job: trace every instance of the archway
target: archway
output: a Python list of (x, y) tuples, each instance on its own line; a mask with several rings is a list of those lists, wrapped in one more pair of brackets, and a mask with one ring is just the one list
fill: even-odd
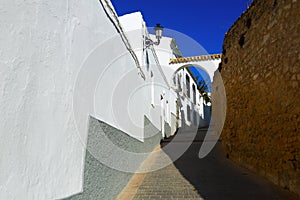
[[(223, 83), (222, 78), (218, 70), (219, 65), (221, 61), (221, 54), (213, 54), (215, 55), (210, 55), (190, 57), (183, 57), (171, 59), (169, 63), (169, 69), (173, 70), (173, 74), (170, 78), (170, 84), (171, 86), (174, 79), (174, 74), (175, 74), (182, 69), (192, 66), (199, 68), (208, 74), (212, 85), (211, 91), (212, 93), (212, 110), (211, 115), (212, 121), (211, 121), (205, 125), (209, 124), (207, 135), (205, 136), (203, 144), (200, 149), (199, 153), (199, 157), (202, 158), (206, 156), (211, 150), (217, 142), (219, 138), (225, 121), (226, 111), (226, 98), (225, 89)], [(179, 93), (176, 93), (176, 86), (174, 91), (177, 95), (178, 99), (181, 98)], [(194, 113), (192, 113), (190, 118), (193, 118)], [(184, 85), (181, 86), (184, 87)]]
[(213, 54), (211, 55), (200, 56), (188, 57), (183, 57), (172, 59), (171, 59), (169, 63), (169, 67), (176, 71), (182, 68), (189, 66), (195, 66), (200, 68), (206, 72), (209, 76), (211, 81), (213, 81), (214, 74), (215, 72), (218, 68), (219, 64), (221, 61), (221, 54)]
[[(192, 126), (199, 127), (208, 127), (211, 117), (211, 106), (210, 102), (206, 102), (204, 96), (205, 95), (209, 98), (211, 92), (210, 85), (211, 81), (210, 78), (210, 74), (208, 74), (208, 70), (199, 65), (195, 64), (186, 64), (182, 65), (176, 69), (171, 77), (170, 84), (172, 90), (176, 96), (176, 111), (178, 123), (180, 127), (188, 127)], [(192, 68), (202, 70), (202, 73), (196, 70), (192, 70)], [(206, 79), (204, 79), (203, 73), (206, 73)], [(199, 86), (200, 80), (203, 82)]]

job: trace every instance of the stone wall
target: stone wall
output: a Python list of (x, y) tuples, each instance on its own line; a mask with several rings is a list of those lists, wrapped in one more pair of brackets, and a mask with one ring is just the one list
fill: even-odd
[(300, 63), (300, 0), (259, 0), (253, 2), (249, 9), (238, 19), (225, 36), (223, 51), (222, 63), (219, 68), (225, 85), (227, 100), (227, 115), (225, 124), (222, 134), (222, 141), (226, 148), (229, 158), (242, 165), (247, 167), (282, 187), (300, 195)]

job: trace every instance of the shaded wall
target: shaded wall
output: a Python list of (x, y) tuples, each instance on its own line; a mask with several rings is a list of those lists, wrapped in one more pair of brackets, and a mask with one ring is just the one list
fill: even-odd
[[(66, 199), (72, 200), (81, 199), (115, 199), (127, 184), (133, 175), (133, 173), (119, 171), (104, 164), (93, 154), (93, 151), (88, 151), (94, 148), (94, 141), (100, 141), (101, 143), (102, 138), (107, 137), (119, 148), (123, 149), (129, 152), (141, 153), (142, 152), (151, 152), (160, 143), (161, 137), (161, 132), (157, 129), (155, 127), (147, 117), (144, 117), (145, 136), (146, 138), (144, 142), (142, 142), (115, 128), (101, 121), (91, 117), (89, 121), (89, 130), (87, 148), (85, 159), (83, 192)], [(121, 154), (119, 155), (113, 154), (115, 160), (119, 160), (123, 159)], [(107, 155), (111, 155), (108, 150)], [(139, 160), (135, 161), (139, 163)]]
[(265, 1), (255, 1), (251, 6), (235, 23), (228, 32), (224, 42), (222, 63), (220, 67), (226, 90), (227, 98), (227, 116), (222, 135), (223, 142), (231, 159), (266, 177), (273, 182), (300, 195), (300, 102), (300, 36), (300, 1), (263, 0)]

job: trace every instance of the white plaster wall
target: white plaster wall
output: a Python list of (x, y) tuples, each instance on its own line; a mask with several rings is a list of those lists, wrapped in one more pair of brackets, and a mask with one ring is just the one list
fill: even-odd
[[(60, 199), (82, 191), (83, 165), (85, 151), (84, 147), (87, 131), (88, 115), (93, 115), (111, 124), (115, 122), (110, 111), (111, 94), (113, 83), (129, 71), (133, 70), (136, 76), (124, 89), (129, 89), (145, 82), (138, 74), (131, 56), (127, 54), (113, 63), (109, 73), (102, 80), (105, 88), (98, 87), (100, 93), (93, 91), (93, 84), (97, 85), (98, 77), (88, 76), (103, 72), (108, 63), (126, 50), (120, 38), (115, 39), (117, 46), (111, 46), (106, 43), (112, 36), (117, 34), (116, 30), (108, 19), (97, 0), (86, 1), (82, 0), (72, 1), (47, 1), (29, 0), (25, 2), (17, 0), (5, 0), (2, 4), (0, 10), (0, 121), (0, 199)], [(90, 68), (82, 69), (91, 52), (99, 56), (97, 61), (100, 65), (94, 65)], [(127, 132), (137, 132), (141, 131), (140, 127), (128, 127), (123, 124), (116, 123), (116, 127)], [(104, 101), (92, 105), (93, 100), (97, 94), (108, 95), (108, 101), (98, 98)], [(141, 100), (145, 100), (149, 94), (145, 92), (141, 99), (137, 99), (137, 109), (145, 107)], [(86, 72), (90, 81), (82, 80), (78, 81), (78, 77), (82, 78)], [(143, 110), (137, 111), (142, 118)], [(76, 109), (75, 115), (73, 111), (73, 102)], [(116, 109), (116, 114), (123, 110)], [(99, 45), (103, 45), (97, 53)], [(137, 121), (138, 125), (143, 122)], [(96, 48), (96, 52), (92, 50)]]
[[(214, 72), (218, 69), (219, 63), (222, 61), (219, 59), (214, 59), (216, 60), (211, 60), (199, 61), (188, 63), (182, 63), (172, 64), (168, 65), (168, 68), (173, 70), (174, 72), (182, 67), (186, 66), (192, 66), (201, 67), (209, 76), (211, 80), (213, 80)], [(206, 120), (210, 118), (210, 114), (209, 116), (207, 111), (205, 116), (203, 97), (199, 99), (200, 95), (197, 89), (196, 91), (197, 103), (201, 104), (200, 105), (200, 106), (195, 107), (191, 104), (193, 104), (188, 98), (184, 98), (182, 102), (183, 108), (182, 106), (182, 110), (185, 120), (186, 125), (191, 125), (191, 123), (187, 121), (186, 122), (187, 116), (187, 105), (190, 105), (191, 108), (195, 108), (195, 109), (200, 116), (201, 117), (198, 122), (199, 126), (207, 126), (208, 124), (208, 120)], [(192, 79), (190, 75), (185, 68), (183, 68), (176, 73), (181, 74), (182, 80), (181, 78), (181, 83), (182, 87), (185, 87), (185, 76), (187, 73), (190, 78), (190, 84), (194, 83), (195, 84), (193, 79)], [(192, 122), (193, 121), (193, 117), (191, 117)], [(192, 88), (189, 89), (192, 91)], [(185, 88), (182, 89), (185, 90)], [(192, 99), (192, 94), (191, 97)]]
[[(172, 86), (173, 80), (173, 76), (176, 70), (183, 66), (188, 66), (193, 65), (200, 66), (208, 74), (212, 81), (214, 73), (217, 69), (221, 59), (213, 60), (201, 61), (185, 64), (169, 64), (170, 59), (176, 57), (173, 54), (171, 47), (171, 43), (173, 39), (168, 37), (162, 37), (161, 42), (159, 46), (154, 46), (156, 51), (165, 76)], [(204, 126), (208, 125), (204, 119), (206, 117), (211, 117), (209, 116), (204, 116), (203, 102), (203, 98), (200, 98), (200, 93), (196, 89), (196, 97), (197, 101), (196, 105), (198, 104), (201, 106), (194, 106), (194, 102), (193, 104), (188, 97), (181, 101), (183, 105), (182, 110), (184, 114), (185, 119), (187, 119), (187, 105), (190, 105), (191, 109), (191, 114), (194, 110), (203, 118), (198, 120), (199, 126)], [(176, 97), (176, 93), (170, 91), (170, 113), (176, 113), (176, 105), (172, 103)], [(185, 85), (185, 76), (187, 73), (190, 78), (190, 84), (196, 84), (188, 72), (184, 69), (183, 69), (176, 73), (181, 73), (182, 77), (183, 77), (182, 82), (182, 86)], [(154, 35), (150, 35), (152, 40), (156, 40)], [(184, 121), (188, 125), (194, 125), (188, 121)], [(190, 120), (193, 122), (193, 113)], [(191, 99), (193, 98), (191, 94)], [(189, 89), (192, 91), (192, 88)], [(168, 123), (171, 125), (171, 122)]]
[[(158, 58), (162, 67), (162, 69), (169, 83), (171, 83), (173, 82), (172, 77), (173, 79), (174, 70), (175, 68), (171, 65), (169, 65), (170, 59), (175, 57), (174, 53), (173, 55), (173, 51), (171, 48), (171, 44), (173, 39), (168, 37), (162, 37), (160, 43), (160, 45), (156, 46), (154, 46), (155, 50), (157, 53)], [(154, 35), (150, 35), (152, 39), (153, 40), (155, 41), (156, 39)]]
[[(185, 123), (186, 125), (191, 126), (197, 125), (204, 126), (209, 125), (205, 122), (204, 118), (205, 118), (204, 114), (203, 103), (203, 99), (200, 94), (198, 90), (196, 90), (196, 104), (193, 102), (192, 89), (191, 87), (190, 90), (191, 94), (189, 99), (187, 95), (183, 95), (184, 92), (186, 92), (186, 80), (185, 78), (187, 74), (190, 78), (190, 88), (193, 83), (194, 84), (196, 85), (196, 84), (194, 80), (192, 78), (189, 72), (184, 68), (183, 68), (175, 73), (179, 75), (182, 77), (180, 81), (181, 81), (182, 91), (178, 93), (180, 94), (181, 98), (180, 97), (182, 107), (181, 108), (181, 113), (180, 117), (183, 117), (184, 119), (180, 118), (183, 120), (184, 124), (182, 124), (183, 127)], [(192, 120), (188, 121), (187, 118), (187, 106), (189, 105), (191, 109), (190, 115), (191, 113), (190, 119)], [(198, 114), (197, 118), (197, 124), (194, 123), (194, 117), (193, 113), (194, 111)], [(198, 118), (199, 115), (200, 118)]]
[[(168, 37), (162, 37), (159, 45), (154, 45), (155, 50), (164, 75), (170, 86), (171, 84), (172, 86), (172, 78), (174, 73), (174, 69), (170, 68), (169, 63), (170, 59), (175, 57), (171, 48), (171, 43), (173, 39)], [(171, 113), (175, 114), (176, 116), (176, 104), (175, 102), (177, 98), (177, 94), (171, 89), (167, 89), (166, 92), (166, 97), (165, 101), (168, 101), (168, 104), (166, 104), (167, 110), (166, 115), (164, 119), (172, 128), (173, 129), (175, 129), (176, 123), (172, 122), (171, 117)], [(156, 41), (157, 40), (155, 36), (155, 35), (150, 34), (150, 38), (154, 41)]]
[[(172, 98), (163, 80), (163, 76), (155, 65), (146, 70), (145, 63), (145, 52), (141, 48), (143, 44), (141, 28), (145, 28), (142, 16), (138, 13), (123, 18), (124, 29), (128, 31), (138, 29), (140, 34), (135, 35), (127, 34), (146, 76), (146, 81), (141, 77), (134, 61), (97, 0), (86, 1), (82, 0), (72, 1), (47, 1), (30, 0), (23, 2), (16, 0), (5, 0), (0, 9), (0, 138), (0, 199), (60, 199), (82, 191), (83, 169), (88, 120), (88, 116), (91, 115), (133, 136), (138, 139), (143, 140), (143, 115), (146, 114), (157, 128), (161, 128), (161, 103), (160, 96), (165, 90), (166, 100)], [(149, 87), (152, 81), (162, 83), (155, 88), (153, 101)], [(149, 57), (150, 63), (155, 63), (151, 51), (147, 50)], [(150, 79), (151, 70), (154, 75), (154, 80)], [(154, 100), (154, 108), (150, 105)], [(170, 116), (165, 118), (170, 122)]]
[[(128, 37), (131, 42), (134, 46), (133, 47), (141, 62), (143, 71), (146, 76), (146, 84), (151, 85), (152, 80), (154, 83), (154, 99), (152, 99), (150, 92), (148, 97), (144, 99), (144, 108), (149, 110), (144, 110), (146, 115), (150, 118), (152, 122), (157, 128), (162, 129), (162, 121), (166, 122), (171, 126), (177, 125), (171, 123), (171, 113), (176, 114), (176, 106), (175, 101), (177, 97), (176, 93), (169, 88), (170, 80), (174, 72), (173, 69), (169, 69), (169, 60), (174, 57), (170, 44), (173, 39), (167, 37), (163, 37), (159, 45), (153, 45), (157, 57), (159, 61), (159, 64), (155, 62), (155, 56), (151, 50), (151, 47), (147, 48), (145, 46), (144, 41), (140, 34), (143, 33), (145, 38), (148, 32), (145, 23), (142, 18), (142, 15), (139, 12), (130, 14), (121, 17), (120, 20), (124, 28), (127, 32)], [(150, 38), (154, 41), (156, 41), (156, 37), (150, 34)], [(151, 63), (147, 69), (147, 62), (146, 53), (148, 56), (148, 61)], [(146, 91), (152, 91), (149, 88), (145, 87)], [(151, 80), (151, 72), (155, 76)], [(161, 100), (161, 95), (163, 96), (163, 100)], [(162, 120), (158, 120), (161, 116)], [(133, 24), (133, 21), (138, 22)], [(152, 105), (149, 109), (149, 104)], [(138, 27), (137, 24), (141, 24)]]
[[(112, 122), (117, 120), (117, 123), (111, 123), (130, 135), (142, 141), (143, 141), (144, 126), (143, 115), (146, 115), (157, 128), (161, 131), (162, 125), (160, 118), (162, 114), (161, 101), (160, 96), (165, 92), (168, 96), (168, 88), (163, 79), (163, 76), (159, 70), (153, 54), (150, 48), (145, 49), (144, 38), (147, 33), (147, 28), (140, 12), (128, 14), (120, 17), (120, 21), (124, 30), (125, 30), (131, 45), (139, 60), (143, 74), (146, 76), (144, 81), (137, 73), (136, 66), (128, 60), (127, 62), (121, 59), (116, 60), (105, 74), (114, 74), (114, 77), (106, 76), (108, 78), (103, 83), (99, 83), (100, 86), (97, 90), (96, 95), (101, 95), (104, 90), (107, 98), (110, 93), (114, 93), (114, 99), (126, 99), (127, 95), (129, 100), (122, 104), (104, 109), (108, 110), (117, 110), (117, 106), (119, 106), (121, 112), (116, 113), (110, 118)], [(112, 88), (116, 88), (120, 87), (123, 88), (112, 92), (105, 86), (105, 82), (112, 84)], [(98, 118), (107, 120), (107, 116), (102, 114), (100, 111), (96, 111)], [(107, 105), (111, 100), (105, 98), (106, 103), (100, 102), (99, 104)], [(151, 95), (151, 87), (154, 82), (154, 96)], [(129, 116), (126, 121), (125, 113)], [(125, 56), (124, 60), (129, 58)], [(151, 73), (153, 74), (153, 78), (151, 77)], [(134, 124), (130, 123), (132, 120)]]
[(143, 36), (146, 33), (147, 29), (141, 13), (139, 12), (136, 12), (128, 14), (119, 17), (119, 19), (126, 34), (130, 42), (131, 47), (133, 48), (138, 58), (141, 65), (145, 65), (143, 58), (144, 39)]
[(175, 70), (178, 69), (183, 66), (193, 66), (193, 65), (197, 67), (199, 66), (202, 69), (209, 75), (211, 81), (212, 80), (213, 80), (214, 73), (218, 68), (219, 64), (221, 61), (221, 59), (216, 59), (212, 60), (196, 61), (193, 62), (187, 63), (181, 63), (171, 64), (169, 67)]

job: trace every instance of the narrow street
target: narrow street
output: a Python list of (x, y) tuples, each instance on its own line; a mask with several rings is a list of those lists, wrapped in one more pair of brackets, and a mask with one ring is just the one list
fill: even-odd
[[(262, 200), (296, 200), (296, 197), (276, 186), (265, 179), (254, 174), (248, 170), (237, 166), (228, 159), (227, 160), (221, 144), (219, 142), (205, 159), (198, 159), (199, 150), (203, 141), (203, 136), (206, 130), (199, 130), (197, 136), (192, 144), (184, 154), (174, 163), (162, 169), (146, 174), (136, 174), (128, 185), (119, 196), (117, 200), (126, 199), (132, 199), (136, 200), (149, 199), (194, 199), (217, 200)], [(189, 133), (180, 137), (183, 143), (187, 141), (190, 137)], [(168, 144), (171, 140), (165, 140), (161, 146)], [(158, 162), (155, 159), (151, 162)]]

